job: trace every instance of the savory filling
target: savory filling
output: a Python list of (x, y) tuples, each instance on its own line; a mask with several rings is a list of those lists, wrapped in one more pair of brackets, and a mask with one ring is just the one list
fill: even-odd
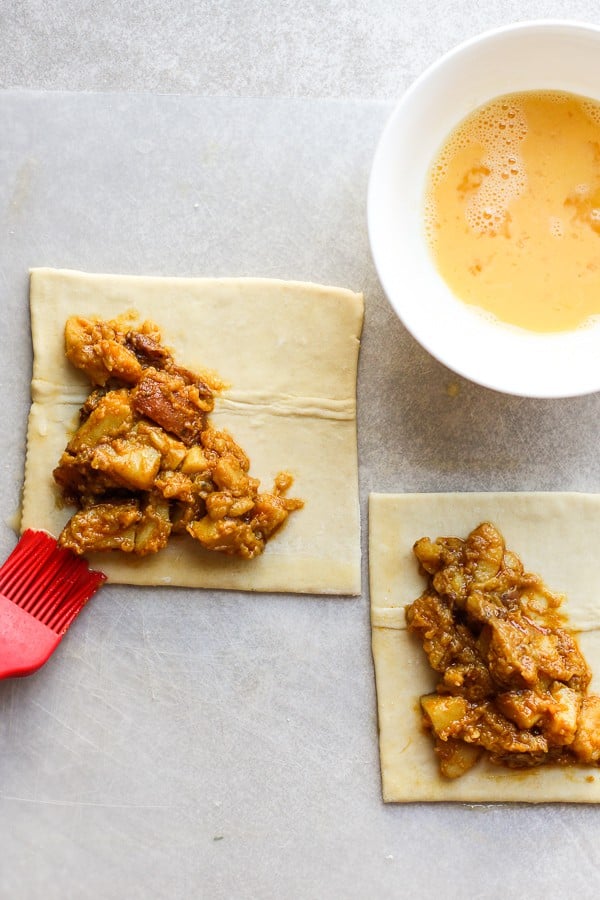
[(519, 557), (505, 547), (503, 537), (493, 525), (483, 522), (464, 540), (457, 538), (419, 539), (413, 548), (427, 582), (426, 591), (405, 610), (409, 631), (418, 636), (432, 668), (441, 675), (434, 693), (420, 697), (425, 727), (432, 734), (441, 773), (451, 779), (466, 773), (484, 753), (492, 763), (520, 769), (549, 763), (600, 765), (600, 697), (587, 694), (591, 674), (575, 640), (564, 627), (558, 611), (562, 598), (550, 592), (538, 576), (525, 572)]
[(53, 474), (66, 503), (79, 507), (59, 536), (59, 543), (80, 554), (90, 551), (118, 550), (143, 556), (165, 547), (171, 534), (188, 533), (205, 549), (249, 559), (261, 554), (267, 542), (283, 524), (291, 511), (302, 508), (304, 501), (284, 496), (294, 480), (286, 471), (278, 474), (271, 492), (261, 492), (259, 481), (249, 475), (250, 460), (229, 433), (213, 428), (208, 417), (214, 406), (214, 394), (225, 386), (213, 375), (199, 376), (178, 365), (163, 345), (157, 325), (148, 321), (135, 328), (130, 315), (107, 321), (71, 317), (64, 328), (67, 360), (87, 374), (94, 388), (80, 411), (80, 425), (69, 442)]

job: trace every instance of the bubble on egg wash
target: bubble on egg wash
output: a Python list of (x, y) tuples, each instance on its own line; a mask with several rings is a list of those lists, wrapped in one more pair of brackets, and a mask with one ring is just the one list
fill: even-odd
[[(455, 130), (438, 155), (430, 171), (431, 192), (443, 180), (448, 171), (449, 162), (461, 151), (479, 145), (482, 150), (480, 164), (471, 168), (457, 189), (465, 198), (464, 214), (467, 225), (473, 230), (482, 234), (506, 233), (510, 223), (508, 209), (512, 201), (522, 193), (527, 181), (524, 164), (520, 154), (520, 145), (527, 134), (527, 122), (522, 108), (509, 97), (490, 102), (473, 113)], [(436, 222), (435, 205), (428, 195), (425, 205), (425, 230), (430, 240), (435, 238)]]
[(564, 225), (563, 221), (560, 217), (556, 216), (549, 216), (549, 230), (552, 235), (557, 238), (562, 238), (564, 235)]
[(511, 203), (522, 193), (527, 181), (524, 164), (520, 154), (520, 145), (527, 133), (527, 123), (522, 110), (516, 103), (498, 101), (488, 105), (489, 115), (482, 118), (475, 117), (469, 130), (473, 137), (484, 149), (482, 164), (490, 172), (482, 181), (480, 188), (468, 197), (465, 207), (465, 217), (469, 227), (482, 234), (494, 234), (508, 232), (510, 219), (508, 211)]
[(425, 197), (424, 212), (424, 224), (426, 236), (430, 242), (434, 241), (437, 228), (437, 218), (435, 205), (433, 199), (429, 195)]
[(581, 101), (581, 108), (585, 113), (595, 124), (600, 125), (600, 106), (599, 102), (584, 97)]

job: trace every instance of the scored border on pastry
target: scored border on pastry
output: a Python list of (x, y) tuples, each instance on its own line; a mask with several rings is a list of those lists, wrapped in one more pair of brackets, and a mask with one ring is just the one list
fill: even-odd
[(113, 582), (148, 585), (157, 584), (256, 591), (350, 594), (360, 593), (360, 538), (356, 433), (356, 373), (363, 314), (363, 296), (341, 288), (264, 279), (208, 279), (88, 274), (69, 270), (33, 269), (29, 286), (34, 357), (21, 528), (45, 528), (56, 536), (73, 511), (60, 505), (51, 473), (76, 425), (78, 411), (90, 388), (84, 376), (67, 363), (64, 351), (64, 326), (69, 315), (94, 316), (109, 319), (133, 309), (141, 319), (154, 320), (179, 363), (195, 371), (213, 370), (230, 386), (218, 396), (211, 419), (215, 427), (228, 429), (251, 458), (251, 474), (266, 488), (281, 469), (294, 475), (293, 491), (306, 502), (299, 522), (288, 521), (259, 558), (247, 561), (205, 551), (185, 536), (159, 553), (139, 559), (116, 553), (89, 555)]
[(383, 799), (387, 802), (440, 801), (491, 802), (600, 802), (600, 768), (592, 766), (543, 766), (518, 772), (482, 761), (455, 781), (441, 777), (430, 737), (422, 730), (419, 697), (435, 689), (436, 674), (431, 670), (418, 639), (406, 631), (404, 608), (421, 594), (425, 585), (411, 548), (419, 537), (465, 536), (484, 520), (497, 525), (510, 549), (520, 557), (526, 569), (539, 575), (550, 589), (566, 596), (561, 610), (568, 616), (568, 626), (578, 632), (577, 640), (592, 672), (591, 694), (600, 689), (600, 572), (594, 562), (600, 541), (600, 496), (578, 493), (503, 493), (371, 494), (369, 501), (369, 554), (372, 642), (376, 681)]

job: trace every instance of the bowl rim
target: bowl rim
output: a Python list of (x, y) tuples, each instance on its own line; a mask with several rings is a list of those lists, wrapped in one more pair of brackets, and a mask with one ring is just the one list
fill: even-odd
[[(523, 32), (558, 32), (590, 36), (600, 41), (600, 25), (575, 19), (547, 18), (516, 21), (485, 30), (462, 41), (437, 58), (415, 78), (394, 104), (379, 138), (373, 155), (367, 190), (367, 228), (372, 257), (380, 283), (391, 307), (409, 333), (431, 355), (450, 370), (470, 381), (497, 392), (517, 396), (542, 399), (557, 399), (587, 395), (600, 390), (600, 366), (595, 380), (562, 390), (525, 387), (505, 387), (493, 378), (475, 374), (469, 366), (462, 365), (438, 347), (432, 347), (429, 341), (413, 327), (413, 323), (405, 318), (400, 304), (391, 299), (394, 291), (390, 290), (383, 254), (375, 235), (378, 212), (378, 199), (375, 195), (379, 187), (378, 180), (381, 159), (400, 118), (415, 94), (420, 91), (424, 82), (428, 81), (455, 59), (475, 46)], [(560, 337), (572, 332), (537, 333), (531, 331), (531, 336), (550, 343), (559, 341)]]

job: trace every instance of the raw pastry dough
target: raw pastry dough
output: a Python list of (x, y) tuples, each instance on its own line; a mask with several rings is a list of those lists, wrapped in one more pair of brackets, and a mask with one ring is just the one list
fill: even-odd
[(495, 524), (529, 571), (539, 574), (550, 589), (567, 596), (562, 609), (568, 616), (569, 625), (579, 631), (578, 642), (593, 674), (590, 693), (600, 693), (600, 568), (596, 559), (600, 542), (600, 495), (565, 493), (453, 493), (447, 494), (393, 495), (371, 494), (369, 506), (369, 538), (372, 644), (376, 676), (383, 797), (386, 802), (417, 801), (449, 801), (600, 802), (600, 767), (544, 767), (518, 772), (482, 762), (455, 781), (440, 777), (431, 739), (421, 728), (419, 696), (434, 689), (436, 680), (418, 640), (406, 631), (404, 607), (422, 593), (424, 584), (411, 548), (419, 537), (466, 536), (473, 527), (486, 520)]
[(191, 538), (172, 539), (167, 549), (141, 560), (117, 554), (90, 556), (92, 564), (102, 569), (112, 582), (269, 591), (348, 594), (360, 593), (360, 542), (356, 434), (356, 371), (363, 312), (363, 296), (346, 290), (310, 284), (257, 279), (195, 279), (83, 274), (67, 270), (35, 269), (31, 271), (30, 297), (34, 358), (22, 521), (22, 528), (38, 527), (57, 535), (73, 511), (59, 506), (51, 474), (76, 422), (78, 410), (89, 389), (86, 379), (65, 360), (63, 326), (70, 315), (113, 317), (130, 309), (159, 324), (165, 345), (172, 348), (177, 362), (194, 370), (214, 369), (230, 387), (219, 396), (211, 419), (217, 428), (228, 428), (251, 458), (251, 472), (268, 489), (278, 471), (287, 470), (294, 476), (293, 495), (305, 500), (305, 509), (293, 515), (260, 557), (250, 562), (203, 551)]

